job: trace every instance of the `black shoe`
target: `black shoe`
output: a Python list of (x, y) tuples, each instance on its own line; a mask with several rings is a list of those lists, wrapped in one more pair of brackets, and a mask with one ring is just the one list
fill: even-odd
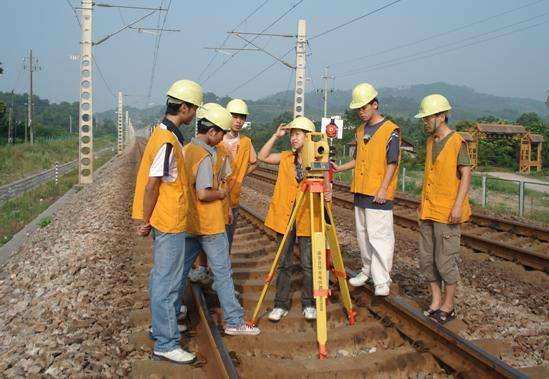
[(454, 310), (452, 310), (449, 312), (444, 311), (440, 309), (436, 311), (429, 317), (433, 320), (441, 324), (444, 324), (456, 318), (456, 314)]

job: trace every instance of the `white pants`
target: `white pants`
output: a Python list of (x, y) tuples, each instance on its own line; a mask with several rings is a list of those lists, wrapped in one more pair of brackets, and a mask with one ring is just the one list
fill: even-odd
[(358, 244), (361, 252), (362, 264), (362, 271), (372, 279), (375, 285), (389, 284), (391, 282), (390, 273), (392, 268), (395, 240), (393, 222), (393, 210), (378, 210), (355, 207), (355, 219)]

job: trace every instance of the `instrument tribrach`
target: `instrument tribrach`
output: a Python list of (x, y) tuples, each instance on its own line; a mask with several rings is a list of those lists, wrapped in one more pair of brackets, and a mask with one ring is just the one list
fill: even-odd
[(287, 242), (287, 238), (294, 226), (298, 212), (305, 205), (305, 201), (309, 202), (309, 213), (311, 229), (313, 288), (313, 293), (316, 303), (317, 316), (316, 323), (319, 359), (327, 359), (327, 319), (326, 308), (327, 299), (330, 295), (328, 269), (337, 278), (343, 305), (347, 313), (350, 325), (355, 323), (356, 312), (352, 305), (347, 281), (347, 277), (340, 248), (330, 205), (327, 206), (324, 197), (324, 193), (330, 183), (324, 174), (330, 170), (328, 138), (324, 133), (312, 132), (306, 134), (306, 139), (302, 151), (302, 165), (306, 171), (305, 178), (302, 182), (293, 211), (269, 272), (265, 279), (264, 285), (250, 323), (256, 325), (260, 308), (279, 263), (280, 256)]

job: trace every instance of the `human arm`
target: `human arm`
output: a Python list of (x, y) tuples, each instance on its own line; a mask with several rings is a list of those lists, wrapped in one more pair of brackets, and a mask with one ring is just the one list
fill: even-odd
[(462, 210), (462, 206), (469, 189), (471, 183), (472, 177), (472, 173), (471, 166), (458, 166), (458, 170), (461, 176), (460, 184), (458, 188), (458, 193), (451, 212), (450, 214), (449, 221), (451, 224), (455, 224), (461, 222)]
[(143, 224), (138, 227), (138, 235), (143, 236), (147, 236), (150, 232), (152, 227), (150, 223), (150, 219), (151, 217), (157, 201), (159, 193), (159, 187), (161, 183), (161, 177), (150, 177), (145, 187), (143, 202)]
[(286, 133), (286, 130), (284, 128), (285, 124), (280, 124), (277, 130), (265, 144), (261, 149), (258, 155), (259, 161), (270, 164), (280, 164), (281, 154), (279, 153), (271, 153), (272, 148), (278, 139), (283, 137)]

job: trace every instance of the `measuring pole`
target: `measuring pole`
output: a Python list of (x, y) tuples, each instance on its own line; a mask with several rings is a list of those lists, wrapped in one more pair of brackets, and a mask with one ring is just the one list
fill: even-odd
[(82, 11), (81, 50), (81, 57), (79, 115), (79, 184), (89, 184), (93, 182), (93, 135), (92, 82), (92, 0), (81, 0)]
[(305, 78), (306, 56), (306, 20), (298, 20), (298, 35), (296, 45), (296, 69), (295, 82), (294, 105), (294, 109), (293, 116), (295, 117), (304, 115), (305, 96)]
[(119, 91), (118, 94), (117, 120), (117, 154), (121, 154), (123, 150), (123, 95), (121, 91)]

